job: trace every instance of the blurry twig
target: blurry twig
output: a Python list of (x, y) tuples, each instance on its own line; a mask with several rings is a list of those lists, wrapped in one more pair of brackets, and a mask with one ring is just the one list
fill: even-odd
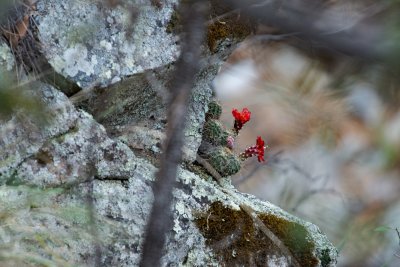
[(236, 13), (240, 14), (239, 11), (241, 10), (237, 9), (233, 9), (235, 10), (230, 11), (218, 16), (211, 19), (206, 22), (206, 25), (211, 25), (217, 22), (220, 22), (220, 20), (231, 15)]
[(323, 193), (327, 194), (331, 194), (335, 195), (340, 196), (340, 193), (336, 190), (332, 188), (324, 188), (323, 187), (316, 189), (312, 189), (303, 194), (297, 202), (295, 206), (292, 208), (292, 212), (296, 212), (300, 205), (313, 196), (317, 194), (321, 194)]
[(254, 210), (249, 206), (245, 204), (242, 203), (239, 205), (241, 209), (249, 215), (253, 221), (253, 222), (275, 245), (286, 255), (290, 255), (291, 258), (293, 262), (292, 261), (293, 266), (299, 267), (301, 266), (292, 253), (288, 248), (264, 223), (258, 216)]
[[(396, 226), (395, 230), (397, 234), (399, 241), (399, 247), (400, 245), (400, 232), (398, 228)], [(396, 253), (393, 255), (398, 258), (400, 258), (400, 254)]]
[(184, 137), (183, 132), (185, 125), (187, 110), (187, 105), (193, 86), (195, 76), (199, 69), (199, 62), (204, 32), (204, 15), (207, 5), (204, 1), (197, 0), (189, 3), (183, 2), (179, 11), (182, 18), (183, 30), (181, 55), (177, 63), (177, 67), (171, 89), (170, 103), (168, 113), (168, 123), (167, 134), (164, 146), (164, 151), (161, 158), (161, 165), (156, 177), (153, 188), (154, 198), (153, 206), (148, 220), (142, 252), (142, 256), (140, 266), (153, 267), (159, 266), (165, 241), (165, 233), (171, 229), (172, 220), (171, 205), (173, 196), (172, 191), (175, 185), (178, 165), (181, 162), (183, 141)]
[(234, 181), (234, 185), (236, 186), (242, 183), (252, 177), (257, 171), (263, 167), (268, 165), (270, 163), (275, 163), (280, 160), (279, 159), (281, 155), (283, 152), (283, 150), (281, 150), (272, 155), (267, 158), (267, 164), (258, 164), (254, 165), (250, 172), (247, 174), (240, 177)]
[[(278, 0), (264, 1), (223, 0), (230, 5), (241, 10), (241, 14), (246, 15), (268, 25), (271, 25), (278, 28), (284, 32), (300, 32), (304, 38), (321, 44), (327, 48), (348, 55), (370, 60), (384, 60), (388, 50), (376, 44), (391, 45), (384, 37), (384, 25), (372, 25), (365, 23), (359, 23), (343, 31), (337, 31), (339, 27), (335, 21), (325, 16), (323, 8), (316, 8), (306, 1), (282, 1), (277, 13), (275, 7)], [(335, 34), (325, 34), (331, 32)]]

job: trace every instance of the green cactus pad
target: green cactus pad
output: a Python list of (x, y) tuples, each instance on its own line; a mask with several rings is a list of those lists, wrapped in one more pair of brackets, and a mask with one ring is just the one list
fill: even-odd
[(208, 105), (208, 112), (206, 114), (206, 118), (209, 119), (219, 119), (222, 113), (222, 108), (220, 104), (216, 101), (211, 101)]
[(219, 145), (226, 146), (227, 144), (227, 140), (228, 136), (232, 134), (225, 130), (225, 129), (219, 121), (213, 119), (207, 120), (204, 125), (203, 134), (203, 139), (215, 145)]
[(240, 170), (240, 161), (238, 157), (232, 153), (232, 151), (227, 148), (225, 148), (221, 146), (217, 147), (208, 153), (208, 161), (221, 176), (224, 177), (232, 175), (236, 173)]

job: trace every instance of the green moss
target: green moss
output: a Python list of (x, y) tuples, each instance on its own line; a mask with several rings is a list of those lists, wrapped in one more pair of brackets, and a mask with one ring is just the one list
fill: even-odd
[(216, 171), (223, 177), (230, 176), (236, 173), (240, 170), (240, 162), (238, 158), (235, 154), (231, 153), (233, 152), (227, 148), (226, 148), (219, 146), (212, 150), (208, 155), (208, 160), (209, 162)]
[(270, 214), (260, 214), (259, 217), (264, 223), (290, 250), (302, 266), (317, 266), (319, 261), (313, 254), (314, 249), (315, 251), (315, 246), (311, 240), (310, 240), (308, 231), (303, 225), (290, 221), (278, 216)]
[(211, 101), (208, 105), (208, 112), (206, 114), (206, 118), (207, 120), (212, 119), (219, 119), (222, 113), (222, 108), (220, 104), (216, 101)]
[[(209, 210), (196, 216), (195, 223), (205, 238), (207, 245), (211, 248), (221, 262), (223, 266), (265, 266), (268, 260), (268, 256), (276, 255), (277, 257), (284, 256), (282, 251), (264, 234), (254, 225), (253, 221), (248, 214), (241, 210), (234, 210), (225, 206), (220, 202), (213, 202)], [(259, 216), (269, 229), (277, 235), (294, 255), (301, 266), (318, 266), (319, 261), (313, 254), (314, 245), (308, 239), (308, 233), (304, 226), (291, 222), (272, 214), (261, 213)]]
[(219, 42), (227, 38), (232, 38), (240, 40), (244, 39), (247, 36), (253, 31), (253, 27), (250, 20), (245, 18), (234, 12), (230, 15), (224, 17), (220, 19), (216, 19), (217, 17), (228, 13), (232, 11), (232, 8), (224, 4), (217, 0), (211, 0), (211, 19), (215, 19), (214, 23), (209, 24), (207, 31), (207, 43), (209, 48), (211, 52), (215, 52), (217, 46)]

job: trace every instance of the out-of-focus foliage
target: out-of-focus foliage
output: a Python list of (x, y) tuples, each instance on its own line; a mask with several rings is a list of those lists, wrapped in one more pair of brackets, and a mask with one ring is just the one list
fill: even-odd
[(10, 72), (6, 71), (0, 71), (0, 118), (7, 118), (18, 110), (25, 110), (30, 114), (34, 115), (38, 117), (43, 114), (43, 109), (41, 105), (39, 100), (26, 93), (25, 87), (32, 86), (28, 83), (24, 84), (19, 84)]

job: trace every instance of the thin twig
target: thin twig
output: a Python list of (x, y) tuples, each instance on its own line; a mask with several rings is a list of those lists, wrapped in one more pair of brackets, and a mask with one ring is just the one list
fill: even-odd
[[(254, 209), (247, 205), (248, 204), (243, 203), (235, 196), (233, 192), (222, 187), (221, 181), (222, 177), (207, 161), (198, 155), (197, 154), (196, 161), (199, 163), (208, 171), (221, 187), (222, 191), (231, 196), (244, 212), (253, 220), (254, 225), (256, 225), (260, 231), (264, 233), (283, 253), (291, 258), (293, 262), (293, 266), (299, 267), (301, 266), (296, 259), (292, 253), (289, 249), (265, 224), (258, 216)], [(233, 238), (229, 238), (224, 240), (223, 244), (229, 242)], [(207, 218), (207, 225), (208, 223), (208, 216)]]
[[(246, 15), (260, 22), (277, 27), (284, 32), (300, 32), (304, 38), (310, 41), (318, 43), (331, 50), (352, 56), (368, 60), (384, 60), (391, 47), (395, 45), (384, 38), (384, 30), (383, 25), (359, 23), (344, 31), (334, 31), (340, 28), (333, 20), (326, 16), (321, 8), (316, 9), (306, 1), (282, 1), (280, 8), (280, 12), (276, 12), (276, 5), (279, 0), (263, 1), (223, 0), (226, 4), (230, 5), (234, 8), (240, 8), (242, 15)], [(335, 34), (325, 34), (330, 32)]]
[(172, 192), (176, 182), (177, 169), (182, 157), (182, 149), (184, 136), (183, 132), (188, 108), (187, 104), (192, 90), (195, 76), (199, 69), (199, 64), (204, 32), (204, 15), (207, 5), (204, 1), (197, 0), (190, 3), (182, 2), (179, 10), (183, 25), (182, 48), (181, 56), (177, 63), (177, 67), (171, 89), (171, 96), (168, 114), (168, 123), (167, 134), (164, 146), (164, 151), (161, 158), (160, 168), (157, 174), (153, 189), (154, 197), (154, 203), (147, 224), (144, 243), (142, 250), (141, 267), (155, 267), (159, 266), (166, 237), (166, 232), (171, 230), (172, 222), (172, 218), (171, 205), (173, 197)]
[(301, 266), (294, 256), (291, 252), (285, 245), (262, 221), (258, 216), (254, 210), (254, 209), (249, 206), (245, 204), (241, 203), (239, 205), (242, 210), (250, 216), (253, 221), (253, 222), (275, 245), (286, 255), (290, 256), (290, 257), (293, 262), (293, 266), (299, 267)]

